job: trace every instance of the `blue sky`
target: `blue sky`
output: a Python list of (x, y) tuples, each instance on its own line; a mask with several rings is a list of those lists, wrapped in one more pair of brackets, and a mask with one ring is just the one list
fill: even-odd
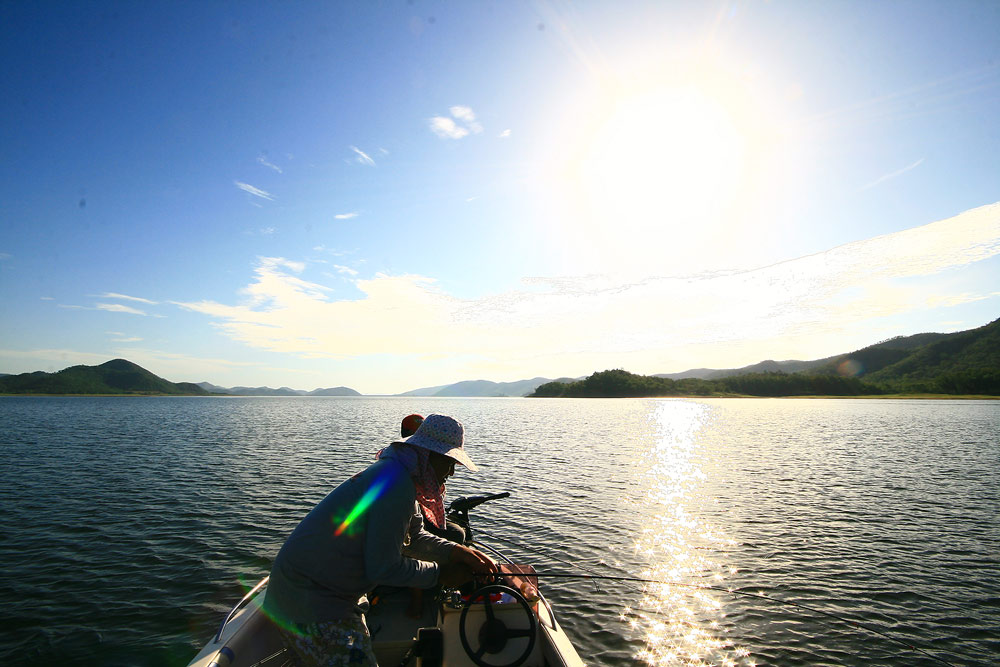
[(51, 371), (123, 356), (170, 380), (311, 388), (346, 385), (366, 393), (391, 393), (462, 380), (578, 376), (611, 367), (649, 373), (744, 365), (768, 358), (820, 358), (896, 335), (977, 327), (1000, 316), (1000, 9), (996, 2), (614, 2), (435, 3), (418, 1), (372, 3), (5, 3), (0, 9), (0, 55), (3, 59), (0, 145), (0, 372)]

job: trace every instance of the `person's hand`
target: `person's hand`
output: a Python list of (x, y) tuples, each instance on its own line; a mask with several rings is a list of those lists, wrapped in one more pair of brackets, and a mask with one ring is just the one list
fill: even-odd
[(497, 565), (485, 554), (477, 550), (461, 545), (456, 544), (450, 553), (449, 563), (460, 563), (466, 565), (475, 575), (492, 575), (497, 573)]
[(442, 587), (449, 588), (457, 588), (473, 580), (474, 576), (472, 569), (466, 563), (460, 562), (450, 562), (439, 565), (439, 578), (438, 582)]

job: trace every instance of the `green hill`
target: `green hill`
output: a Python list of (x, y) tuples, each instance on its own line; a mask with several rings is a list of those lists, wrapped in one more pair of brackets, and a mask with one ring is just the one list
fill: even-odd
[[(706, 379), (689, 375), (680, 379), (658, 376), (635, 375), (619, 369), (599, 372), (577, 382), (552, 382), (538, 386), (532, 397), (627, 397), (689, 395), (706, 396), (721, 395), (784, 396), (820, 395), (839, 396), (882, 394), (951, 394), (1000, 395), (1000, 319), (982, 327), (952, 334), (926, 333), (889, 339), (853, 352), (814, 362), (768, 362), (734, 370), (728, 375)], [(753, 372), (774, 363), (783, 364), (801, 364), (799, 372), (774, 371)], [(706, 374), (713, 373), (710, 369), (699, 369)]]
[(37, 372), (0, 377), (0, 393), (15, 394), (111, 394), (134, 395), (210, 395), (207, 391), (192, 383), (173, 383), (161, 378), (133, 363), (123, 359), (116, 359), (97, 366), (78, 365), (67, 368), (55, 373)]
[(868, 381), (895, 387), (905, 391), (937, 391), (943, 393), (963, 393), (1000, 394), (1000, 318), (982, 327), (945, 336), (935, 341), (917, 348), (905, 357), (863, 377)]
[(911, 356), (916, 351), (927, 345), (957, 334), (923, 333), (910, 336), (900, 336), (886, 340), (850, 353), (838, 355), (827, 360), (819, 366), (811, 369), (811, 372), (833, 375), (847, 373), (860, 377), (868, 376)]

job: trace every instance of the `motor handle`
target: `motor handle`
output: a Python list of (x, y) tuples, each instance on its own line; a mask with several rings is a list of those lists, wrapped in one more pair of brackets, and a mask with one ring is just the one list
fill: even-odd
[(510, 496), (510, 492), (503, 492), (498, 494), (466, 496), (455, 499), (449, 505), (448, 512), (465, 512), (485, 502), (497, 499), (506, 498)]

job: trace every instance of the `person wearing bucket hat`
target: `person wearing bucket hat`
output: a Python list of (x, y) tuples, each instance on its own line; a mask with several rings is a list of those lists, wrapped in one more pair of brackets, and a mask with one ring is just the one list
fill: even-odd
[[(443, 518), (443, 513), (438, 513), (435, 518), (431, 505), (436, 498), (427, 498), (426, 503), (418, 492), (418, 501), (424, 520), (425, 529), (438, 536), (460, 544), (465, 544), (465, 530), (455, 522), (447, 521), (444, 526), (436, 523), (437, 519)], [(400, 429), (401, 437), (408, 438), (414, 435), (425, 418), (419, 414), (410, 414), (403, 418)], [(441, 498), (443, 506), (444, 489), (442, 485)], [(381, 451), (376, 456), (381, 456)]]
[[(445, 489), (441, 484), (440, 494), (423, 495), (418, 492), (417, 500), (424, 522), (424, 528), (429, 532), (437, 536), (459, 544), (464, 544), (466, 535), (463, 527), (445, 517), (443, 511), (435, 513), (435, 503), (439, 503), (442, 508)], [(401, 437), (408, 438), (414, 435), (425, 418), (419, 414), (410, 414), (403, 418), (400, 429)], [(408, 613), (411, 617), (420, 618), (423, 606), (423, 589), (411, 587)], [(443, 524), (435, 523), (442, 520)]]
[(425, 588), (436, 586), (457, 587), (473, 580), (476, 575), (494, 574), (498, 568), (488, 556), (474, 549), (439, 538), (426, 530), (419, 506), (429, 506), (428, 522), (444, 526), (443, 492), (446, 479), (454, 473), (456, 462), (474, 471), (476, 467), (464, 449), (464, 428), (456, 419), (442, 415), (428, 415), (413, 434), (379, 451), (375, 463), (333, 489), (296, 527), (275, 557), (263, 606), (278, 628), (283, 638), (301, 665), (347, 664), (377, 667), (364, 615), (368, 608), (366, 593), (379, 585)]
[[(417, 501), (420, 505), (420, 510), (424, 517), (424, 528), (435, 535), (460, 544), (465, 544), (465, 530), (453, 521), (445, 521), (443, 508), (444, 502), (444, 486), (442, 485), (440, 494), (431, 494), (433, 497), (422, 497), (420, 493), (417, 494)], [(423, 441), (415, 439), (411, 442), (409, 438), (415, 434), (424, 420), (423, 415), (413, 414), (404, 417), (399, 429), (400, 436), (406, 438), (405, 442), (416, 445)], [(440, 500), (440, 511), (436, 512), (434, 505)], [(379, 452), (378, 457), (383, 452)]]

